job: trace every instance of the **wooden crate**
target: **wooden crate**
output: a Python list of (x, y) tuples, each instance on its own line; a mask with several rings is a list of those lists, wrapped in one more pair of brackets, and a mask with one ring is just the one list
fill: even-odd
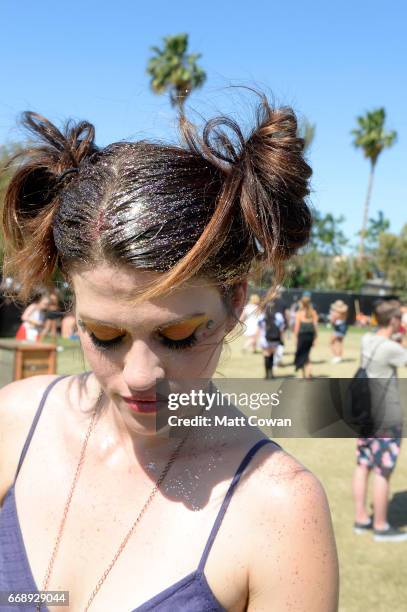
[(44, 374), (56, 374), (56, 346), (52, 344), (46, 344), (15, 340), (0, 340), (0, 387), (1, 387), (13, 381), (18, 380), (32, 376)]

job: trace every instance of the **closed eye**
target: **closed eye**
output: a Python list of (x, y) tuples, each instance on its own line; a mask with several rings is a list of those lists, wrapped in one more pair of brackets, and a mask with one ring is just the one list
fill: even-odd
[(118, 347), (125, 335), (121, 335), (108, 340), (98, 338), (93, 332), (88, 332), (90, 338), (92, 342), (98, 349), (105, 350), (112, 348)]
[[(198, 341), (198, 339), (194, 333), (185, 338), (176, 340), (167, 337), (159, 333), (159, 342), (164, 346), (172, 350), (180, 350), (192, 348)], [(88, 331), (89, 336), (93, 344), (100, 350), (106, 350), (118, 348), (126, 336), (126, 334), (115, 337), (107, 340), (99, 338), (92, 332)]]
[(198, 342), (195, 332), (185, 338), (176, 340), (169, 338), (164, 335), (160, 335), (160, 340), (162, 344), (168, 348), (175, 350), (186, 349), (190, 348)]

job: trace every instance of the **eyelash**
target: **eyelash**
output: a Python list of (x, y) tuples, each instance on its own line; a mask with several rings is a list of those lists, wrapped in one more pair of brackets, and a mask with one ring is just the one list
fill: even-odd
[[(161, 342), (163, 345), (172, 350), (183, 350), (191, 348), (196, 344), (198, 340), (194, 332), (194, 333), (184, 339), (175, 341), (165, 337), (166, 336), (160, 336)], [(109, 340), (101, 340), (95, 336), (92, 332), (88, 332), (90, 338), (92, 342), (99, 350), (104, 351), (111, 349), (113, 350), (118, 347), (122, 340), (126, 336), (120, 336), (116, 338)]]

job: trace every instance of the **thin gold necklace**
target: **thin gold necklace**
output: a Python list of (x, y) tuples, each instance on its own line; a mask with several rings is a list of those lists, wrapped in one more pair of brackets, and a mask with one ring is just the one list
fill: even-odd
[[(122, 541), (116, 553), (106, 569), (101, 576), (92, 592), (83, 611), (87, 612), (93, 601), (120, 555), (123, 551), (141, 519), (157, 493), (171, 466), (177, 457), (188, 436), (189, 430), (188, 432), (175, 448), (168, 461), (162, 471), (145, 503), (131, 527)], [(82, 446), (80, 456), (74, 476), (64, 508), (62, 517), (58, 532), (43, 582), (42, 591), (47, 590), (60, 544), (71, 502), (84, 461), (88, 442), (96, 421), (97, 412), (95, 409)], [(36, 607), (36, 612), (40, 612), (42, 604), (40, 602)]]

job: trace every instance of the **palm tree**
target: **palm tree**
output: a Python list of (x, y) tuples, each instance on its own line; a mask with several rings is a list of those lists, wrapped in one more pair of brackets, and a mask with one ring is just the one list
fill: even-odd
[(206, 79), (206, 74), (204, 70), (198, 66), (197, 61), (201, 56), (201, 54), (187, 54), (188, 42), (188, 35), (184, 33), (172, 36), (163, 37), (164, 46), (161, 48), (155, 46), (150, 49), (155, 53), (150, 59), (147, 66), (147, 72), (151, 77), (150, 85), (153, 91), (158, 94), (168, 91), (170, 96), (171, 105), (178, 108), (182, 114), (186, 98), (193, 90), (202, 86)]
[(359, 127), (351, 131), (354, 137), (353, 143), (355, 147), (362, 149), (364, 155), (370, 162), (370, 170), (367, 193), (365, 201), (362, 225), (360, 236), (360, 248), (359, 246), (360, 257), (363, 258), (365, 249), (365, 242), (368, 219), (370, 199), (372, 190), (375, 167), (379, 156), (384, 149), (393, 146), (398, 134), (394, 131), (386, 132), (384, 127), (386, 116), (384, 107), (375, 110), (366, 112), (365, 116), (358, 116), (357, 121)]

